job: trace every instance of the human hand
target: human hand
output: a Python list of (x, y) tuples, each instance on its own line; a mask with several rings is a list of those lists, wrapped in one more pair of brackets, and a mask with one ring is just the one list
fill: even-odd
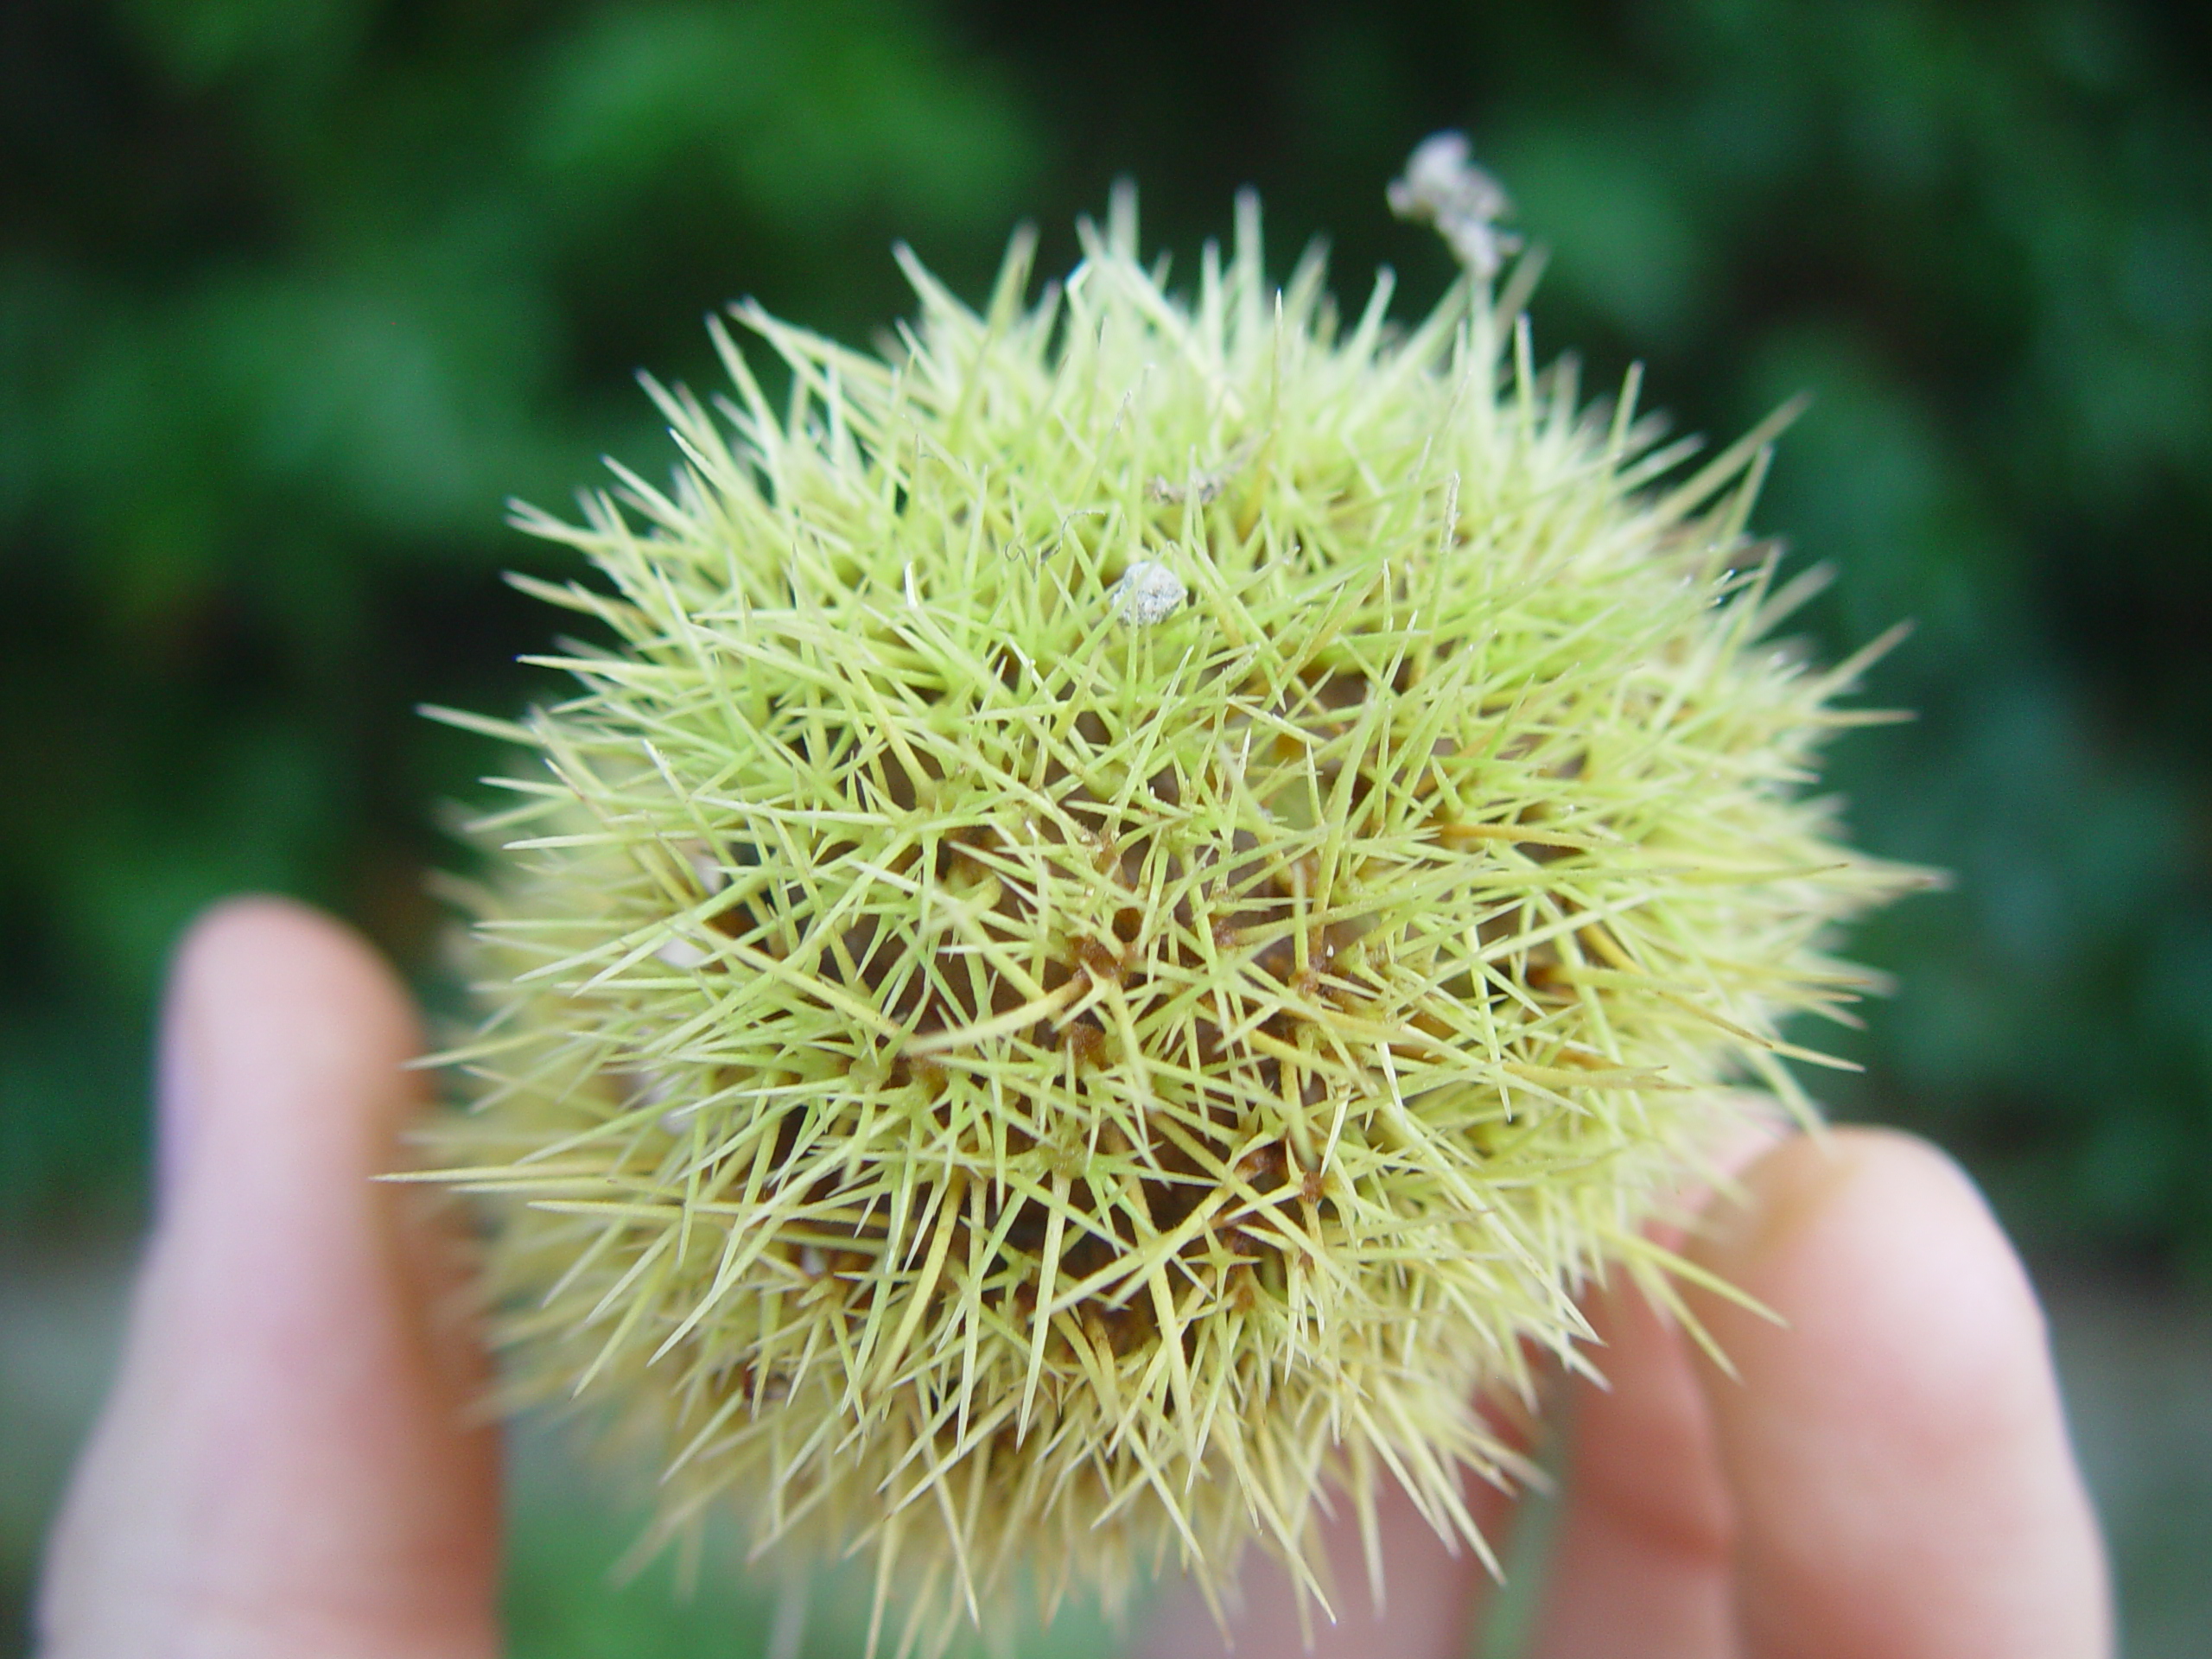
[[(54, 1529), (37, 1617), (48, 1659), (474, 1659), (499, 1650), (497, 1437), (467, 1415), (488, 1373), (474, 1331), (458, 1313), (456, 1242), (426, 1193), (372, 1182), (401, 1158), (396, 1138), (418, 1093), (402, 1064), (418, 1046), (410, 1006), (388, 970), (351, 934), (296, 905), (246, 899), (204, 917), (180, 950), (163, 1020), (157, 1221), (135, 1300), (123, 1367)], [(1609, 1392), (1575, 1384), (1567, 1508), (1534, 1638), (1538, 1656), (2094, 1659), (2112, 1644), (2101, 1550), (2064, 1431), (2039, 1313), (2019, 1265), (1973, 1188), (1947, 1160), (1904, 1136), (1847, 1130), (1779, 1144), (1745, 1172), (1746, 1207), (1718, 1212), (1691, 1256), (1788, 1319), (1785, 1330), (1711, 1296), (1694, 1301), (1742, 1379), (1721, 1377), (1633, 1294), (1596, 1299)], [(1478, 1567), (1444, 1548), (1403, 1501), (1382, 1504), (1389, 1602), (1380, 1616), (1366, 1599), (1355, 1538), (1332, 1537), (1349, 1601), (1313, 1651), (1405, 1659), (1466, 1653), (1487, 1594)], [(1287, 1581), (1271, 1567), (1248, 1573), (1238, 1659), (1288, 1659), (1303, 1650)], [(1155, 1659), (1220, 1653), (1220, 1637), (1196, 1602), (1170, 1595), (1141, 1650)], [(1487, 1493), (1478, 1517), (1498, 1535), (1510, 1505)]]
[[(2096, 1659), (2113, 1651), (2113, 1623), (2101, 1541), (2066, 1433), (2040, 1309), (2021, 1266), (1979, 1194), (1955, 1164), (1923, 1141), (1891, 1132), (1846, 1129), (1775, 1143), (1742, 1173), (1745, 1205), (1714, 1202), (1685, 1255), (1786, 1320), (1780, 1325), (1724, 1299), (1686, 1287), (1685, 1299), (1738, 1374), (1726, 1376), (1638, 1294), (1622, 1288), (1589, 1300), (1606, 1389), (1577, 1379), (1569, 1389), (1563, 1509), (1526, 1654), (1535, 1659)], [(1458, 1659), (1472, 1652), (1492, 1586), (1478, 1565), (1446, 1549), (1401, 1494), (1384, 1511), (1387, 1608), (1379, 1618), (1367, 1594), (1356, 1529), (1337, 1526), (1331, 1562), (1347, 1603), (1310, 1650), (1314, 1659)], [(1237, 1656), (1301, 1652), (1288, 1580), (1274, 1566), (1248, 1577)], [(1186, 1600), (1155, 1631), (1144, 1659), (1179, 1659), (1207, 1651), (1208, 1616)], [(1473, 1494), (1475, 1519), (1494, 1540), (1510, 1525), (1511, 1500), (1485, 1487)]]
[(157, 1097), (159, 1178), (155, 1227), (136, 1288), (120, 1373), (79, 1463), (51, 1541), (36, 1614), (44, 1659), (474, 1659), (496, 1653), (499, 1520), (498, 1436), (465, 1414), (487, 1376), (480, 1344), (456, 1310), (456, 1250), (427, 1192), (371, 1179), (399, 1165), (398, 1131), (421, 1102), (417, 1077), (401, 1068), (421, 1047), (411, 1002), (383, 963), (355, 937), (315, 912), (277, 899), (245, 899), (222, 905), (200, 918), (177, 951), (163, 1011)]

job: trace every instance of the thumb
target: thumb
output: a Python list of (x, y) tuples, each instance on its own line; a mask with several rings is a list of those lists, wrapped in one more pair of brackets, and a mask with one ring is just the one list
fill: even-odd
[(164, 1009), (160, 1096), (162, 1185), (157, 1224), (137, 1287), (121, 1372), (75, 1477), (51, 1544), (38, 1613), (47, 1659), (139, 1659), (140, 1655), (458, 1659), (497, 1652), (498, 1473), (496, 1437), (461, 1419), (483, 1380), (474, 1335), (451, 1315), (456, 1243), (411, 1192), (372, 1181), (400, 1161), (396, 1136), (416, 1098), (403, 1064), (418, 1047), (411, 1006), (387, 969), (357, 938), (317, 913), (278, 899), (249, 899), (224, 904), (200, 919), (179, 950)]

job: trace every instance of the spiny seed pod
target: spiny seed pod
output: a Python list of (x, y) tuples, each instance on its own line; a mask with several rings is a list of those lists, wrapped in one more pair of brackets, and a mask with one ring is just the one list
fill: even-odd
[(1142, 264), (1126, 197), (1066, 283), (1027, 303), (1029, 242), (1018, 238), (980, 315), (902, 255), (921, 313), (886, 357), (861, 354), (739, 307), (791, 375), (780, 415), (728, 334), (714, 334), (741, 398), (720, 411), (655, 386), (683, 457), (668, 493), (627, 474), (574, 526), (521, 509), (522, 528), (583, 550), (613, 587), (524, 585), (614, 636), (557, 659), (582, 692), (517, 726), (453, 715), (542, 755), (485, 833), (504, 844), (471, 947), (490, 1021), (463, 1052), (474, 1109), (442, 1135), (443, 1179), (488, 1197), (514, 1398), (594, 1398), (663, 1459), (659, 1538), (731, 1509), (761, 1549), (870, 1552), (902, 1650), (939, 1651), (1026, 1585), (1118, 1602), (1148, 1562), (1179, 1562), (1217, 1595), (1255, 1540), (1327, 1611), (1316, 1516), (1333, 1488), (1370, 1530), (1378, 1484), (1398, 1480), (1439, 1532), (1485, 1555), (1462, 1484), (1513, 1476), (1478, 1398), (1530, 1387), (1532, 1351), (1580, 1363), (1578, 1293), (1618, 1270), (1667, 1299), (1676, 1264), (1642, 1229), (1762, 1101), (1803, 1105), (1777, 1025), (1796, 1011), (1836, 1014), (1864, 977), (1821, 953), (1830, 926), (1913, 879), (1836, 845), (1828, 804), (1800, 795), (1859, 661), (1815, 672), (1769, 635), (1807, 588), (1743, 531), (1770, 427), (1681, 482), (1632, 401), (1583, 408), (1571, 367), (1535, 374), (1516, 305), (1476, 276), (1408, 333), (1387, 323), (1388, 275), (1344, 329), (1310, 255), (1279, 293), (1265, 282), (1256, 206), (1241, 202), (1232, 258), (1209, 249), (1187, 301)]

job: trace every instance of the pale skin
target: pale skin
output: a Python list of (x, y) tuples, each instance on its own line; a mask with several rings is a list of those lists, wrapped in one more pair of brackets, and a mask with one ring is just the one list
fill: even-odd
[[(469, 1414), (487, 1370), (458, 1287), (454, 1220), (414, 1191), (371, 1180), (402, 1160), (396, 1136), (420, 1099), (416, 1015), (391, 972), (351, 932), (283, 900), (241, 899), (203, 917), (180, 949), (165, 1008), (159, 1116), (162, 1177), (157, 1222), (138, 1281), (123, 1366), (53, 1533), (36, 1617), (45, 1659), (480, 1659), (499, 1652), (499, 1460), (496, 1433)], [(2069, 1443), (2038, 1307), (2017, 1258), (1967, 1178), (1924, 1143), (1887, 1133), (1839, 1129), (1821, 1142), (1790, 1136), (1761, 1151), (1687, 1244), (1692, 1256), (1784, 1318), (1778, 1325), (1709, 1295), (1692, 1303), (1740, 1375), (1727, 1378), (1632, 1294), (1592, 1297), (1609, 1390), (1573, 1383), (1566, 1509), (1533, 1643), (1540, 1659), (2096, 1659), (2113, 1649), (2108, 1589), (2098, 1532)], [(1379, 1612), (1363, 1591), (1355, 1536), (1337, 1537), (1344, 1601), (1313, 1653), (1457, 1659), (1471, 1650), (1490, 1592), (1480, 1567), (1441, 1546), (1401, 1499), (1383, 1506), (1389, 1599)], [(1280, 1573), (1249, 1572), (1234, 1651), (1243, 1659), (1306, 1652)], [(1147, 1659), (1220, 1654), (1222, 1637), (1193, 1597), (1170, 1593), (1137, 1645)], [(1505, 1498), (1478, 1506), (1494, 1533), (1510, 1519)]]

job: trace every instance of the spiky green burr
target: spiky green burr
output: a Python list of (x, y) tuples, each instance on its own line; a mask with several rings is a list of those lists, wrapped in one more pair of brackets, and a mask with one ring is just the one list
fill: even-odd
[(1255, 1541), (1321, 1597), (1316, 1504), (1333, 1487), (1365, 1521), (1379, 1482), (1400, 1480), (1440, 1532), (1480, 1551), (1463, 1483), (1510, 1476), (1478, 1396), (1529, 1388), (1530, 1351), (1576, 1355), (1585, 1286), (1619, 1269), (1664, 1294), (1679, 1268), (1642, 1229), (1763, 1100), (1800, 1102), (1777, 1025), (1798, 1010), (1836, 1014), (1862, 978), (1821, 950), (1831, 925), (1913, 879), (1838, 845), (1828, 804), (1801, 794), (1856, 664), (1816, 672), (1769, 637), (1794, 600), (1745, 527), (1764, 431), (1679, 484), (1631, 403), (1586, 410), (1569, 370), (1536, 375), (1511, 300), (1466, 282), (1410, 333), (1387, 323), (1388, 280), (1344, 327), (1312, 257), (1274, 291), (1249, 200), (1226, 265), (1210, 250), (1187, 301), (1141, 264), (1127, 203), (1064, 286), (1030, 304), (1021, 241), (979, 315), (907, 261), (922, 311), (886, 357), (860, 354), (741, 308), (792, 377), (780, 414), (718, 329), (739, 400), (721, 413), (656, 388), (683, 456), (669, 493), (628, 475), (575, 526), (524, 511), (524, 528), (584, 550), (611, 586), (532, 587), (614, 642), (562, 658), (581, 694), (502, 732), (539, 753), (486, 832), (504, 846), (472, 947), (491, 1020), (465, 1053), (474, 1109), (443, 1133), (445, 1179), (489, 1196), (513, 1395), (593, 1399), (663, 1461), (661, 1534), (728, 1509), (762, 1548), (870, 1554), (898, 1647), (938, 1650), (1026, 1584), (1116, 1599), (1162, 1557), (1217, 1592)]

